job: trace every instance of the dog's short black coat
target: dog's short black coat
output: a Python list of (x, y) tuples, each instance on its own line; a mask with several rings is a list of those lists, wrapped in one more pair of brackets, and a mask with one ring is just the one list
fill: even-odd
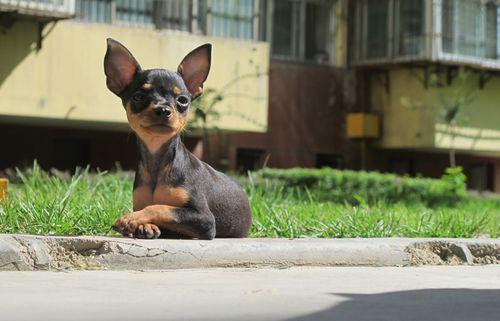
[(211, 46), (207, 44), (196, 48), (183, 59), (176, 73), (162, 69), (143, 70), (129, 51), (115, 40), (108, 39), (108, 46), (104, 61), (108, 89), (120, 97), (126, 110), (130, 126), (137, 136), (140, 160), (138, 164), (134, 185), (134, 212), (126, 215), (117, 220), (112, 227), (125, 235), (143, 238), (167, 237), (211, 239), (215, 237), (247, 237), (252, 220), (248, 199), (243, 190), (229, 178), (198, 159), (185, 148), (179, 134), (185, 124), (191, 102), (202, 93), (203, 83), (208, 75), (211, 59)]

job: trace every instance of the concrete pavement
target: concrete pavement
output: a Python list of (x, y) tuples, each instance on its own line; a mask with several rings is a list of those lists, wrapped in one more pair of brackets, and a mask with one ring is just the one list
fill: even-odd
[(10, 321), (27, 320), (102, 320), (106, 321), (117, 320), (232, 320), (265, 320), (406, 321), (436, 320), (441, 321), (500, 321), (500, 265), (485, 266), (383, 267), (302, 267), (286, 269), (218, 269), (151, 271), (147, 272), (117, 271), (29, 272), (0, 272), (0, 320)]
[(167, 269), (224, 267), (280, 267), (303, 266), (390, 266), (458, 264), (485, 264), (500, 263), (500, 239), (438, 239), (404, 238), (344, 239), (216, 239), (211, 241), (195, 240), (139, 240), (117, 237), (77, 237), (18, 235), (5, 235), (0, 235), (0, 270), (43, 270), (76, 269), (152, 270)]

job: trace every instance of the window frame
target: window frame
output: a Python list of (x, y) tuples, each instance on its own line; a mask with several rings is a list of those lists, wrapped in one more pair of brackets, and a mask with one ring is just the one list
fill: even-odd
[(425, 59), (429, 52), (429, 40), (432, 29), (432, 22), (430, 13), (432, 12), (432, 0), (421, 0), (423, 5), (422, 20), (423, 29), (422, 30), (422, 47), (419, 53), (413, 54), (399, 54), (399, 48), (401, 32), (400, 25), (400, 14), (401, 2), (406, 0), (387, 0), (387, 7), (387, 45), (386, 54), (384, 57), (368, 58), (366, 51), (367, 25), (367, 2), (372, 0), (361, 0), (356, 3), (355, 12), (355, 26), (363, 26), (361, 27), (355, 27), (354, 39), (352, 46), (353, 57), (352, 62), (355, 65), (368, 65), (392, 62), (405, 62), (413, 60), (420, 60)]
[[(338, 0), (286, 0), (298, 6), (298, 10), (292, 9), (292, 34), (290, 46), (292, 53), (291, 55), (279, 54), (274, 53), (274, 36), (273, 32), (274, 28), (274, 3), (281, 0), (267, 0), (267, 5), (263, 11), (266, 17), (266, 29), (262, 34), (265, 38), (261, 39), (270, 43), (270, 54), (272, 59), (324, 65), (336, 65), (336, 38), (337, 22), (336, 11), (340, 1)], [(327, 51), (329, 55), (329, 62), (320, 62), (306, 58), (306, 36), (305, 32), (306, 20), (306, 7), (308, 3), (315, 3), (329, 8), (327, 28), (326, 33)]]
[[(201, 35), (214, 36), (211, 31), (211, 4), (212, 0), (182, 0), (180, 3), (188, 6), (188, 23), (187, 30), (167, 28), (162, 26), (158, 22), (158, 16), (153, 9), (152, 18), (152, 23), (145, 23), (122, 20), (118, 20), (116, 16), (117, 15), (116, 0), (102, 0), (105, 2), (109, 2), (111, 6), (111, 16), (109, 22), (92, 21), (81, 17), (76, 17), (75, 20), (86, 23), (98, 23), (116, 25), (129, 27), (162, 30), (166, 30), (173, 32), (187, 33)], [(218, 37), (239, 41), (250, 42), (256, 42), (260, 40), (261, 28), (262, 3), (266, 0), (253, 0), (252, 25), (251, 27), (252, 33), (251, 39), (246, 38), (223, 36)], [(85, 3), (85, 0), (81, 0), (77, 3)], [(157, 0), (151, 0), (154, 6)], [(203, 2), (204, 6), (199, 5)]]
[[(386, 57), (375, 59), (368, 59), (363, 52), (363, 39), (364, 35), (363, 30), (358, 26), (364, 26), (365, 23), (362, 10), (364, 3), (371, 0), (359, 0), (355, 5), (353, 14), (354, 18), (354, 39), (351, 43), (351, 47), (350, 64), (356, 66), (367, 66), (390, 63), (403, 63), (415, 61), (417, 62), (428, 61), (471, 66), (488, 69), (500, 69), (500, 0), (473, 0), (481, 3), (481, 7), (482, 19), (480, 25), (480, 36), (482, 39), (478, 45), (482, 53), (482, 57), (458, 53), (455, 49), (453, 53), (446, 52), (444, 49), (443, 20), (444, 0), (420, 0), (424, 2), (423, 26), (424, 24), (423, 41), (422, 39), (423, 47), (419, 53), (414, 55), (398, 55), (400, 33), (401, 31), (398, 25), (400, 16), (399, 7), (399, 2), (405, 0), (389, 0), (388, 11), (391, 12), (387, 23), (389, 31), (388, 44), (389, 49)], [(487, 25), (486, 20), (486, 6), (490, 3), (496, 5), (497, 11), (496, 58), (486, 58), (486, 43), (487, 39), (486, 30)], [(453, 23), (453, 30), (457, 30), (457, 26), (459, 23), (458, 10), (454, 10), (451, 20)], [(452, 39), (451, 46), (456, 47), (458, 46), (457, 40)], [(457, 32), (453, 31), (453, 36), (457, 39)], [(458, 3), (458, 0), (451, 0), (453, 4)]]
[[(455, 49), (453, 53), (450, 53), (443, 50), (442, 27), (441, 21), (442, 15), (442, 10), (443, 0), (433, 0), (436, 9), (434, 12), (434, 21), (438, 22), (433, 31), (435, 36), (434, 45), (438, 50), (435, 59), (441, 61), (448, 63), (453, 63), (469, 65), (490, 69), (500, 69), (500, 54), (499, 50), (500, 38), (499, 30), (500, 8), (500, 2), (495, 0), (473, 0), (481, 3), (481, 10), (483, 14), (483, 19), (481, 20), (480, 33), (481, 38), (479, 44), (482, 48), (482, 57), (472, 55), (462, 54)], [(485, 57), (486, 36), (486, 5), (493, 2), (497, 7), (497, 31), (496, 38), (497, 58), (489, 58)], [(455, 26), (459, 24), (457, 17), (460, 13), (456, 10), (453, 11), (453, 19)], [(454, 34), (454, 43), (452, 43), (453, 49), (459, 45), (456, 42), (458, 38), (459, 34)], [(457, 0), (452, 0), (455, 4)]]
[[(211, 28), (212, 20), (212, 0), (205, 0), (206, 4), (205, 23), (207, 24), (202, 28), (196, 28), (200, 30), (205, 30), (203, 34), (210, 36), (218, 37), (222, 38), (231, 39), (242, 41), (259, 41), (260, 37), (259, 38), (260, 33), (259, 29), (260, 25), (260, 18), (262, 10), (261, 5), (261, 0), (253, 0), (252, 25), (251, 30), (252, 28), (252, 37), (250, 38), (229, 37), (225, 36), (215, 36), (212, 32), (212, 26)], [(200, 0), (191, 0), (199, 5)]]
[[(139, 28), (152, 29), (156, 29), (154, 9), (155, 3), (154, 5), (154, 0), (152, 1), (153, 9), (151, 13), (151, 19), (152, 19), (151, 23), (143, 22), (137, 22), (129, 20), (122, 20), (118, 18), (118, 5), (117, 0), (110, 0), (111, 2), (111, 11), (112, 19), (111, 24), (127, 27)], [(146, 6), (147, 4), (148, 3), (143, 0), (145, 4)]]

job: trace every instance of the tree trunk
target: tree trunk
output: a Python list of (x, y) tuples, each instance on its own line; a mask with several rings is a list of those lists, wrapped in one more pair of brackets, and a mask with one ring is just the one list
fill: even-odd
[(207, 123), (203, 123), (203, 155), (204, 161), (210, 163), (211, 159), (210, 160), (211, 156), (209, 137), (208, 130), (206, 124)]
[(455, 120), (452, 120), (450, 123), (450, 131), (451, 139), (449, 153), (450, 166), (451, 168), (455, 168), (456, 166), (456, 154), (454, 146), (455, 136), (456, 138), (455, 128), (456, 124)]
[(455, 150), (456, 149), (452, 148), (449, 150), (449, 154), (450, 166), (451, 168), (455, 168), (456, 166), (455, 154)]

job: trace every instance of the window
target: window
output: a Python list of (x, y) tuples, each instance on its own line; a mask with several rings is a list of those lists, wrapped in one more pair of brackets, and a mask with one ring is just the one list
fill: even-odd
[(330, 57), (329, 48), (329, 22), (330, 14), (329, 10), (325, 10), (325, 5), (315, 2), (306, 2), (305, 31), (305, 59), (322, 63), (328, 62)]
[(397, 30), (398, 34), (398, 50), (397, 55), (401, 56), (416, 55), (420, 54), (423, 50), (424, 46), (424, 1), (406, 0), (400, 0), (398, 13), (399, 13)]
[(499, 2), (495, 0), (359, 0), (354, 2), (354, 16), (355, 39), (352, 43), (353, 63), (362, 64), (397, 62), (404, 62), (412, 60), (447, 61), (500, 68), (500, 62), (493, 62), (500, 56), (500, 48), (498, 43), (499, 31)]
[(260, 149), (255, 149), (237, 148), (236, 162), (237, 172), (244, 173), (262, 168), (264, 164), (264, 150)]
[(498, 55), (497, 45), (498, 41), (498, 7), (494, 1), (474, 0), (443, 0), (442, 5), (442, 39), (443, 51), (446, 53), (471, 57), (496, 59)]
[(441, 10), (442, 14), (442, 43), (443, 51), (448, 52), (453, 52), (453, 47), (454, 21), (453, 11), (454, 9), (454, 0), (442, 0), (442, 6)]
[(155, 25), (157, 29), (164, 29), (186, 31), (188, 31), (192, 28), (190, 27), (191, 21), (191, 15), (192, 15), (189, 1), (183, 0), (164, 0), (162, 1), (155, 1), (154, 19)]
[(376, 58), (383, 58), (388, 56), (388, 8), (389, 0), (365, 0), (366, 5), (364, 9), (365, 22), (364, 29), (364, 42), (363, 40), (365, 57), (369, 59)]
[(338, 169), (343, 169), (344, 161), (343, 163), (343, 158), (341, 155), (331, 154), (316, 154), (316, 168), (320, 168), (327, 167)]
[(416, 172), (415, 167), (415, 163), (413, 159), (401, 158), (393, 158), (389, 160), (389, 172), (393, 173), (397, 175), (404, 176), (406, 175), (415, 176)]
[(498, 37), (498, 8), (496, 4), (490, 1), (486, 6), (486, 33), (485, 56), (486, 58), (495, 59), (498, 57), (497, 41)]
[(55, 168), (62, 170), (69, 170), (73, 171), (77, 167), (83, 167), (87, 166), (90, 162), (90, 141), (86, 139), (65, 138), (63, 139), (55, 139), (53, 142), (54, 146), (53, 163)]
[(493, 173), (494, 175), (494, 168), (493, 164), (474, 164), (471, 168), (469, 178), (468, 187), (473, 190), (481, 192), (489, 190), (489, 191), (493, 190), (494, 180)]
[(334, 6), (336, 1), (330, 0), (281, 0), (273, 2), (273, 11), (271, 17), (271, 22), (266, 25), (272, 25), (272, 36), (271, 40), (272, 52), (274, 56), (326, 63), (334, 61), (333, 56), (334, 35), (332, 31)]
[(458, 23), (456, 25), (456, 34), (454, 39), (457, 43), (455, 47), (460, 54), (471, 56), (481, 56), (480, 49), (481, 51), (481, 24), (482, 20), (481, 11), (481, 3), (477, 1), (465, 0), (456, 1), (456, 18)]
[[(153, 16), (154, 0), (116, 0), (116, 21), (123, 22), (132, 24), (145, 25), (153, 25)], [(160, 2), (157, 4), (161, 4), (164, 2)]]
[(212, 0), (209, 2), (210, 6), (210, 25), (208, 29), (211, 35), (217, 36), (250, 40), (254, 38), (253, 32), (254, 14), (254, 0)]
[(281, 56), (295, 57), (299, 57), (299, 49), (296, 40), (298, 31), (296, 27), (297, 24), (295, 11), (297, 11), (297, 3), (293, 1), (276, 1), (274, 4), (273, 23), (272, 50), (273, 54)]
[(112, 0), (77, 0), (76, 5), (76, 18), (83, 21), (93, 22), (100, 23), (111, 23), (112, 19)]
[(190, 20), (191, 14), (189, 1), (177, 0), (116, 0), (116, 20), (121, 23), (133, 25), (153, 26), (158, 29), (164, 29), (189, 31), (190, 27)]
[(357, 59), (361, 61), (380, 60), (384, 60), (401, 57), (416, 56), (424, 55), (425, 49), (425, 7), (426, 1), (422, 0), (362, 0), (358, 2), (357, 11), (357, 20), (355, 24), (359, 29), (356, 36), (358, 48), (353, 48), (357, 53)]
[(157, 29), (163, 29), (187, 31), (222, 37), (235, 38), (246, 40), (257, 40), (259, 33), (259, 13), (255, 11), (266, 5), (266, 1), (262, 0), (262, 6), (260, 0), (77, 0), (76, 7), (77, 19), (84, 21), (102, 23), (116, 23), (139, 26), (153, 27)]

